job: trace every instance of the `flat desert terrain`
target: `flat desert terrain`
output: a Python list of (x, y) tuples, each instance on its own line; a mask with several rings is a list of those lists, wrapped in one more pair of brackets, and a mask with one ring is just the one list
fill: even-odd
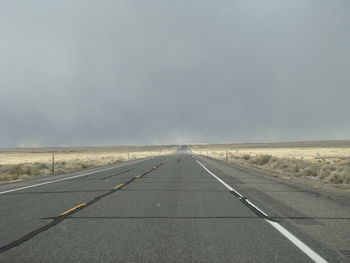
[(348, 185), (350, 182), (350, 141), (317, 141), (313, 142), (299, 142), (277, 143), (257, 143), (235, 144), (190, 145), (194, 153), (203, 155), (233, 163), (250, 166), (271, 171), (298, 177), (302, 176), (320, 180), (327, 183), (334, 184), (344, 184)]
[(54, 157), (54, 173), (60, 173), (82, 170), (82, 169), (91, 168), (123, 162), (125, 161), (160, 155), (169, 154), (177, 150), (177, 146), (131, 146), (129, 147), (70, 147), (34, 148), (0, 149), (0, 182), (16, 181), (34, 177), (52, 174), (52, 162)]

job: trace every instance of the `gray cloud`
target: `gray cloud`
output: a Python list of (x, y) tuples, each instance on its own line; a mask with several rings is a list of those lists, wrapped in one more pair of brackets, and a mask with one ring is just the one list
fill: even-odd
[(286, 140), (349, 139), (350, 87), (350, 6), (349, 1), (304, 0), (232, 1), (152, 1), (102, 0), (30, 1), (11, 0), (0, 3), (0, 148), (24, 145), (115, 145), (205, 142), (280, 141)]

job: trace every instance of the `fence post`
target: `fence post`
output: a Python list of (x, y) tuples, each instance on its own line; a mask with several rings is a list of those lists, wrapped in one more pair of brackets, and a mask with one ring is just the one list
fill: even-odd
[(54, 154), (52, 154), (52, 174), (56, 173), (55, 172), (55, 163)]

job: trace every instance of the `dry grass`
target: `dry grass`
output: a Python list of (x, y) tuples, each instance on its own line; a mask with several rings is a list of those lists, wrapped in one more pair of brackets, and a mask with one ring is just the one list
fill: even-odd
[(224, 160), (235, 163), (257, 167), (272, 171), (299, 177), (302, 176), (318, 179), (326, 183), (339, 184), (350, 184), (350, 144), (346, 143), (343, 144), (327, 142), (326, 146), (321, 142), (310, 145), (303, 145), (303, 143), (287, 144), (283, 148), (283, 144), (273, 145), (264, 144), (262, 148), (260, 143), (260, 148), (246, 147), (246, 145), (237, 145), (233, 148), (230, 148), (229, 145), (202, 145), (192, 146), (192, 151), (197, 154), (207, 155), (214, 158)]
[(176, 150), (176, 146), (161, 146), (157, 147), (107, 147), (71, 148), (49, 148), (31, 149), (0, 149), (0, 182), (16, 181), (38, 176), (48, 175), (52, 173), (52, 155), (54, 152), (55, 164), (55, 173), (62, 173), (107, 165), (120, 163), (129, 160), (133, 160), (152, 156), (169, 154)]

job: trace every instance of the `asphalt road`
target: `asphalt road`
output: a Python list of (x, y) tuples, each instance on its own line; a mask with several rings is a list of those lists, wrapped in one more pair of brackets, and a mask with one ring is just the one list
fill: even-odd
[[(0, 186), (0, 262), (250, 262), (347, 262), (346, 249), (342, 249), (343, 254), (319, 240), (317, 233), (309, 232), (302, 227), (310, 224), (291, 224), (287, 221), (293, 219), (273, 214), (273, 208), (266, 205), (266, 196), (261, 200), (246, 192), (255, 193), (241, 187), (237, 189), (242, 180), (252, 178), (249, 173), (232, 168), (201, 157), (181, 152), (177, 154), (128, 163), (118, 166), (105, 168), (101, 171), (83, 172)], [(273, 207), (281, 210), (283, 216), (283, 200)], [(299, 217), (304, 222), (314, 220), (322, 224), (321, 220)], [(349, 230), (349, 218), (345, 217), (345, 231)], [(286, 187), (276, 182), (269, 187)], [(291, 208), (294, 212), (305, 215), (296, 208)]]

